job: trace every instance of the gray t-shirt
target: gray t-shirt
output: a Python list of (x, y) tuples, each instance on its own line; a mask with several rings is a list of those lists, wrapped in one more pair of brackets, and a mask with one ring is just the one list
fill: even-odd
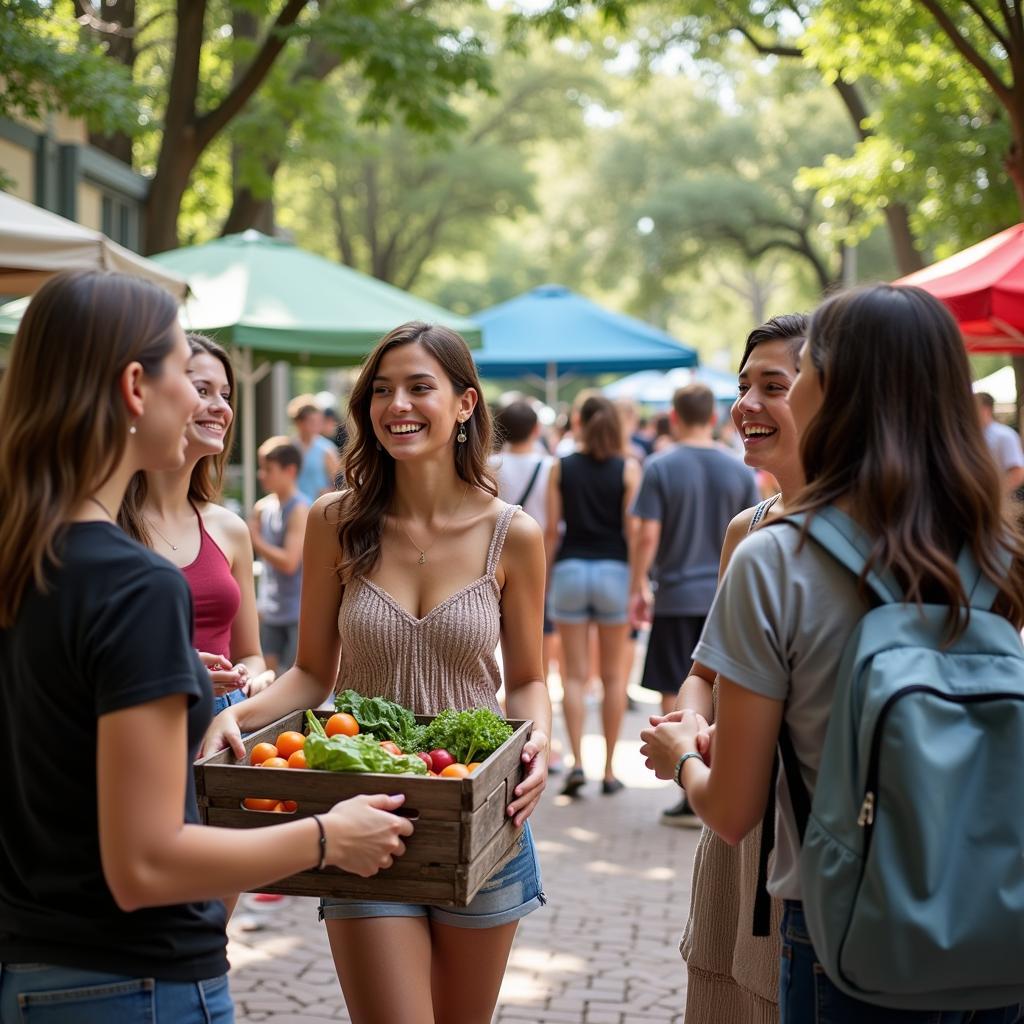
[(984, 427), (984, 437), (995, 460), (1000, 469), (1004, 473), (1013, 468), (1024, 467), (1024, 451), (1020, 437), (1014, 429), (996, 421)]
[[(870, 604), (858, 596), (856, 578), (809, 538), (801, 547), (799, 530), (788, 524), (765, 526), (739, 543), (722, 580), (694, 658), (727, 679), (765, 697), (785, 702), (784, 715), (809, 793), (814, 791), (842, 650)], [(776, 781), (778, 816), (776, 822), (776, 849), (767, 889), (778, 898), (801, 899), (798, 873), (799, 837), (783, 772)]]
[(652, 566), (655, 595), (654, 615), (659, 616), (703, 616), (708, 612), (716, 591), (721, 550), (728, 524), (740, 511), (756, 503), (758, 499), (754, 474), (733, 456), (715, 448), (680, 444), (648, 459), (644, 466), (642, 481), (632, 511), (635, 516), (661, 522), (660, 542)]

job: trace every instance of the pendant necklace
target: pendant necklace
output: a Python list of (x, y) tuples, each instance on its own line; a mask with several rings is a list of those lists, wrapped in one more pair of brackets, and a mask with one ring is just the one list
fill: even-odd
[(143, 517), (147, 525), (170, 547), (172, 551), (178, 552), (178, 545), (173, 544), (153, 523), (148, 517)]
[(419, 547), (405, 528), (399, 521), (398, 525), (410, 542), (419, 553), (417, 564), (422, 565), (426, 564), (426, 553), (433, 548), (447, 529), (458, 513), (469, 489), (469, 485), (467, 482), (459, 502), (454, 511), (444, 524), (431, 544), (425, 549)]

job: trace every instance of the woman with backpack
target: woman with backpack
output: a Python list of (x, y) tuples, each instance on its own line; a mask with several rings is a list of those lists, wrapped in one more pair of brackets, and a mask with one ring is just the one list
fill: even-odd
[[(1008, 759), (1024, 734), (1024, 656), (1017, 631), (1024, 625), (1024, 542), (1004, 515), (998, 475), (974, 411), (968, 363), (958, 329), (943, 305), (921, 290), (880, 286), (833, 296), (814, 315), (789, 403), (799, 432), (806, 486), (786, 513), (803, 517), (763, 527), (738, 547), (723, 580), (694, 658), (720, 674), (716, 727), (706, 764), (697, 747), (706, 721), (692, 710), (644, 732), (644, 753), (660, 778), (675, 778), (704, 822), (729, 843), (739, 843), (763, 816), (778, 742), (785, 770), (779, 772), (775, 853), (767, 889), (784, 900), (779, 1014), (783, 1023), (868, 1021), (997, 1024), (1021, 1020), (1024, 983), (1019, 966), (1021, 808), (1004, 799), (1017, 771)], [(891, 695), (881, 706), (872, 702), (884, 686)], [(835, 885), (852, 876), (849, 892)]]

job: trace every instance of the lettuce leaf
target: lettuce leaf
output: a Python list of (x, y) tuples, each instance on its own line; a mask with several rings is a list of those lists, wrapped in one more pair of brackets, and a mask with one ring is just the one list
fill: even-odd
[(309, 769), (348, 772), (427, 775), (426, 763), (415, 754), (395, 756), (384, 750), (372, 736), (364, 734), (351, 737), (340, 735), (329, 737), (312, 734), (306, 737), (304, 749)]

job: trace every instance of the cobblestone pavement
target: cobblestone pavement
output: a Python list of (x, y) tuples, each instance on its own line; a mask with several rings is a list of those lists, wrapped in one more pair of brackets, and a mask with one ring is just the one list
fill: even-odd
[[(686, 971), (676, 949), (687, 911), (692, 860), (698, 831), (659, 826), (657, 816), (679, 793), (671, 783), (659, 783), (644, 767), (638, 755), (638, 733), (654, 705), (644, 704), (627, 715), (615, 767), (628, 788), (616, 795), (601, 796), (599, 782), (591, 782), (577, 802), (557, 796), (562, 777), (554, 776), (533, 821), (549, 905), (527, 917), (519, 928), (494, 1020), (495, 1024), (629, 1024), (682, 1022)], [(243, 897), (230, 932), (231, 983), (239, 1024), (320, 1024), (349, 1021), (314, 899), (289, 898), (260, 912), (248, 897)], [(604, 760), (596, 707), (589, 710), (584, 763), (595, 774)], [(244, 930), (246, 919), (263, 927)]]

